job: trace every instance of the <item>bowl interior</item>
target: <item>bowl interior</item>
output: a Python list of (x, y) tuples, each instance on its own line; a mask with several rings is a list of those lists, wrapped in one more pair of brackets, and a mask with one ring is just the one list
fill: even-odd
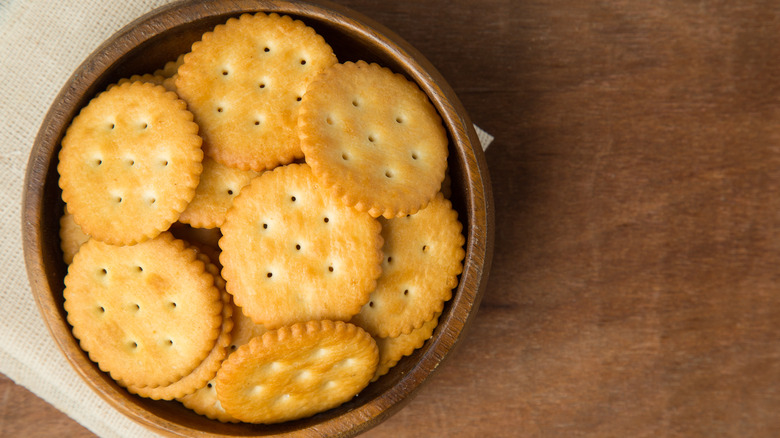
[[(25, 256), (33, 292), (42, 314), (60, 348), (77, 371), (99, 395), (129, 417), (162, 433), (188, 435), (258, 436), (310, 431), (319, 434), (353, 435), (374, 426), (401, 407), (430, 375), (456, 343), (479, 304), (490, 260), (492, 226), (485, 199), (489, 199), (489, 184), (477, 138), (466, 114), (452, 91), (431, 65), (416, 51), (390, 31), (362, 16), (337, 5), (327, 3), (244, 1), (220, 2), (211, 4), (189, 1), (162, 8), (135, 21), (106, 42), (87, 59), (70, 79), (53, 105), (40, 130), (30, 158), (24, 197), (24, 234)], [(259, 11), (288, 14), (314, 28), (333, 48), (340, 62), (362, 60), (378, 63), (406, 76), (420, 85), (440, 112), (448, 132), (450, 143), (449, 167), (452, 181), (452, 201), (459, 214), (467, 240), (463, 274), (457, 290), (446, 306), (433, 338), (351, 401), (339, 407), (306, 419), (275, 425), (223, 424), (195, 414), (176, 402), (156, 401), (131, 395), (98, 368), (79, 347), (66, 321), (62, 293), (66, 270), (59, 245), (59, 218), (63, 210), (56, 166), (60, 142), (71, 120), (88, 101), (110, 84), (134, 74), (150, 73), (189, 50), (192, 43), (215, 26), (243, 13)]]

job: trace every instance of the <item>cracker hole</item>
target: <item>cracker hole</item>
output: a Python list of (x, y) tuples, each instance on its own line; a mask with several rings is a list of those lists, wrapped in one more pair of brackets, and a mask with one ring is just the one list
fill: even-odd
[(267, 274), (267, 278), (272, 278), (273, 274), (272, 272), (268, 272)]
[(232, 189), (228, 189), (227, 192), (227, 194), (232, 196), (234, 192)]
[(391, 263), (392, 261), (392, 257), (388, 257), (387, 260), (388, 263)]
[(385, 173), (385, 176), (388, 178), (392, 178), (393, 176), (392, 172), (389, 170), (388, 169)]
[(422, 250), (424, 252), (426, 252), (428, 250), (428, 246), (427, 245), (423, 245)]
[(170, 339), (169, 338), (166, 342), (169, 347), (173, 345), (173, 341)]
[(265, 47), (264, 50), (264, 52), (268, 53), (269, 51), (270, 53), (270, 49), (269, 47)]
[(259, 126), (260, 125), (260, 121), (259, 120), (255, 120), (254, 123), (255, 126)]
[(266, 87), (266, 84), (265, 83), (261, 83), (257, 86), (262, 89)]
[(345, 161), (349, 160), (349, 156), (345, 153), (342, 153), (341, 158)]
[(352, 104), (354, 107), (358, 107), (359, 105), (358, 101), (355, 99), (353, 99)]
[(121, 197), (117, 197), (116, 200), (117, 203), (121, 203), (123, 202), (123, 198)]
[(375, 137), (373, 135), (369, 135), (368, 137), (368, 141), (372, 143), (375, 142)]
[(148, 127), (148, 123), (142, 123), (141, 128), (142, 129), (147, 129)]
[(307, 61), (304, 59), (303, 58), (300, 62), (301, 65), (306, 65)]
[(99, 273), (102, 275), (107, 275), (108, 272), (107, 269), (104, 268), (99, 271)]
[(175, 302), (170, 302), (169, 305), (172, 309), (177, 307), (177, 303)]
[(98, 309), (101, 313), (105, 313), (106, 309), (102, 306), (99, 306)]
[(301, 95), (300, 97), (299, 95), (296, 99), (297, 102), (300, 102), (302, 99)]
[(161, 164), (165, 167), (167, 167), (169, 165), (169, 161), (168, 160), (165, 160), (161, 161)]
[(401, 116), (397, 116), (395, 119), (396, 123), (400, 124), (403, 123), (404, 120), (403, 119)]
[(334, 270), (335, 269), (331, 266), (328, 267), (329, 272), (333, 272)]
[(296, 247), (296, 250), (300, 251), (301, 247), (300, 244), (296, 244), (295, 249)]
[(326, 123), (329, 125), (333, 125), (333, 119), (329, 117), (326, 118)]
[(136, 266), (136, 271), (140, 273), (144, 271), (143, 267), (141, 266)]
[(291, 198), (290, 198), (292, 202), (295, 202), (296, 201), (296, 197), (295, 196), (291, 196)]
[(154, 198), (150, 198), (149, 201), (150, 204), (154, 204), (156, 201), (156, 199)]
[(411, 155), (411, 157), (413, 160), (417, 160), (419, 157), (417, 153), (413, 152)]
[(133, 307), (135, 311), (139, 311), (140, 309), (140, 305), (136, 303), (137, 304), (133, 304), (133, 306), (131, 307)]
[(407, 289), (405, 290), (404, 290), (403, 294), (404, 296), (408, 296), (409, 292), (409, 290)]
[(97, 159), (95, 162), (97, 166), (98, 166), (102, 165), (103, 161), (102, 159)]
[(229, 73), (227, 70), (223, 70), (222, 73), (223, 76), (227, 76)]
[(218, 107), (217, 110), (217, 112), (221, 113), (223, 112), (223, 108), (222, 107)]
[(112, 130), (115, 129), (116, 125), (112, 123), (110, 126), (110, 130), (111, 128)]
[(369, 307), (373, 308), (374, 306), (374, 302), (372, 301), (369, 302)]
[(262, 226), (263, 229), (268, 229), (268, 224), (266, 223), (265, 222)]
[(130, 345), (130, 347), (135, 349), (135, 348), (139, 347), (138, 346), (137, 342), (133, 341), (131, 341), (129, 345)]
[(326, 217), (323, 219), (324, 223), (328, 223), (329, 222), (329, 218), (327, 217)]
[(213, 385), (210, 381), (207, 385), (208, 388), (212, 388), (213, 386)]
[(231, 350), (235, 351), (238, 348), (237, 345), (233, 344), (230, 346)]

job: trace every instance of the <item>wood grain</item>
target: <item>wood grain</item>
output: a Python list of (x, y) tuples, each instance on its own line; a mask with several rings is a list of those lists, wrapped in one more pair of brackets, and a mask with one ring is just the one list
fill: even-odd
[[(383, 424), (364, 434), (368, 437), (586, 436), (773, 437), (780, 435), (780, 299), (778, 288), (780, 257), (780, 174), (778, 142), (780, 138), (780, 4), (760, 1), (665, 2), (546, 0), (426, 1), (371, 2), (354, 0), (343, 2), (393, 29), (426, 55), (452, 85), (475, 122), (497, 137), (487, 153), (496, 211), (496, 245), (489, 285), (474, 323), (457, 351), (411, 403)], [(38, 417), (4, 417), (0, 423), (37, 423)]]
[(74, 422), (55, 408), (16, 384), (4, 375), (0, 374), (0, 437), (16, 437), (41, 438), (56, 435), (67, 436), (73, 438), (86, 438), (95, 436), (86, 429)]

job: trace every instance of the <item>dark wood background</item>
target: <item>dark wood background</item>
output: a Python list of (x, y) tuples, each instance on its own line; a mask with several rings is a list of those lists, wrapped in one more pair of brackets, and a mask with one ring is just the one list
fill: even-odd
[[(476, 320), (459, 349), (405, 409), (368, 433), (368, 437), (595, 436), (691, 436), (780, 437), (780, 87), (780, 1), (499, 0), (471, 1), (348, 1), (342, 2), (390, 27), (415, 46), (446, 76), (476, 123), (497, 138), (487, 151), (496, 211), (496, 246), (488, 288)], [(3, 376), (0, 380), (0, 436), (91, 436), (85, 429)]]

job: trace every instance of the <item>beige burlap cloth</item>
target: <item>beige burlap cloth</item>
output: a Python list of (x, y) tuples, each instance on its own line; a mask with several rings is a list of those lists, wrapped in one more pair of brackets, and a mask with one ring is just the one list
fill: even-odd
[[(93, 393), (71, 368), (53, 342), (40, 316), (30, 291), (23, 259), (21, 235), (21, 202), (26, 164), (36, 134), (48, 108), (72, 72), (100, 43), (129, 22), (171, 0), (138, 0), (128, 1), (106, 0), (61, 1), (39, 0), (0, 0), (0, 132), (0, 206), (2, 219), (0, 237), (0, 293), (2, 297), (0, 308), (0, 371), (62, 411), (101, 437), (152, 437), (157, 435), (126, 418)], [(484, 148), (493, 139), (488, 134), (477, 129)]]

